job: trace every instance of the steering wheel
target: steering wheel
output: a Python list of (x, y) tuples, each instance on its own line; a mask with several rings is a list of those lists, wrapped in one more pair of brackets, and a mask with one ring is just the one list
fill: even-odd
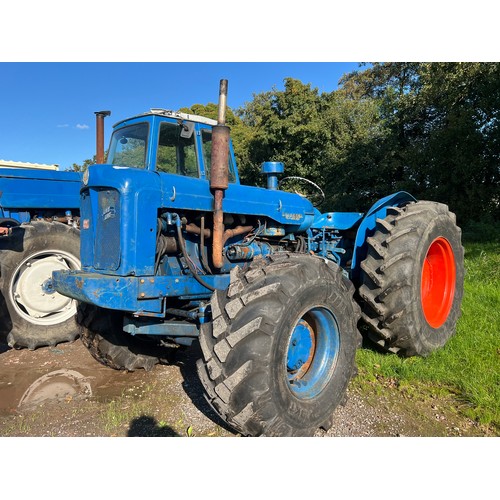
[(20, 223), (16, 220), (12, 218), (0, 218), (0, 227), (6, 228), (10, 228), (15, 227), (20, 225)]
[(325, 201), (325, 195), (321, 188), (311, 180), (302, 177), (294, 176), (289, 176), (279, 180), (278, 187), (282, 190), (295, 193), (302, 197), (309, 199), (309, 200), (315, 208)]

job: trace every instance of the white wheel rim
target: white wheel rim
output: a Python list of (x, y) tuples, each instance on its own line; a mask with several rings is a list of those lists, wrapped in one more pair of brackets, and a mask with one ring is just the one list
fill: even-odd
[(19, 264), (14, 273), (10, 286), (10, 296), (17, 313), (23, 318), (33, 324), (50, 326), (60, 324), (76, 314), (77, 301), (56, 292), (52, 287), (52, 272), (58, 270), (80, 269), (80, 261), (74, 256), (66, 252), (55, 250), (45, 250), (33, 254)]

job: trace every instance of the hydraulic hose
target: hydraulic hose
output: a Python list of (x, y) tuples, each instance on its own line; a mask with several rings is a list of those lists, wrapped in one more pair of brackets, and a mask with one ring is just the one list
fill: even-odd
[(182, 231), (181, 224), (179, 217), (177, 217), (176, 226), (179, 243), (180, 248), (182, 253), (185, 258), (187, 265), (193, 276), (201, 285), (212, 291), (217, 290), (200, 278), (190, 260), (187, 252), (184, 239), (182, 235)]
[(213, 274), (210, 269), (207, 256), (205, 244), (205, 218), (204, 215), (201, 219), (200, 242), (200, 251), (201, 259), (203, 266), (205, 269), (209, 274)]

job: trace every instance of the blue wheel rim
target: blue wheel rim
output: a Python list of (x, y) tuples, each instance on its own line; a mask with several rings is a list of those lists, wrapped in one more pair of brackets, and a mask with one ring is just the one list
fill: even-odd
[(331, 311), (323, 307), (315, 307), (306, 312), (296, 323), (292, 329), (288, 344), (286, 361), (287, 381), (291, 391), (298, 399), (310, 399), (315, 397), (323, 390), (330, 380), (334, 371), (338, 356), (340, 341), (339, 329), (335, 317)]

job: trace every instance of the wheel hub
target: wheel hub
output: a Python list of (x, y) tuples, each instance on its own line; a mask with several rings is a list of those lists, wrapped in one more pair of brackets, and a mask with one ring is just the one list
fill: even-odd
[(52, 272), (56, 270), (67, 270), (79, 267), (78, 261), (72, 256), (60, 253), (44, 252), (32, 256), (21, 264), (14, 274), (11, 289), (13, 303), (20, 314), (32, 323), (52, 325), (62, 322), (76, 313), (76, 302), (72, 299), (58, 293), (53, 287)]
[(421, 302), (425, 318), (431, 327), (438, 328), (444, 324), (451, 310), (455, 292), (456, 270), (455, 259), (451, 245), (445, 238), (439, 237), (432, 242), (428, 250), (423, 264), (421, 280)]
[(295, 383), (305, 375), (311, 364), (314, 355), (315, 347), (315, 337), (314, 332), (309, 324), (301, 319), (293, 330), (288, 352), (287, 365), (287, 369), (291, 378)]
[(51, 277), (44, 282), (41, 285), (43, 293), (47, 294), (48, 295), (55, 293), (57, 293), (54, 287), (53, 286), (53, 282)]
[(300, 399), (311, 399), (318, 395), (328, 383), (335, 369), (340, 343), (340, 337), (335, 317), (328, 309), (321, 307), (315, 307), (303, 314), (292, 329), (288, 344), (286, 363), (287, 378), (289, 387), (293, 394)]

